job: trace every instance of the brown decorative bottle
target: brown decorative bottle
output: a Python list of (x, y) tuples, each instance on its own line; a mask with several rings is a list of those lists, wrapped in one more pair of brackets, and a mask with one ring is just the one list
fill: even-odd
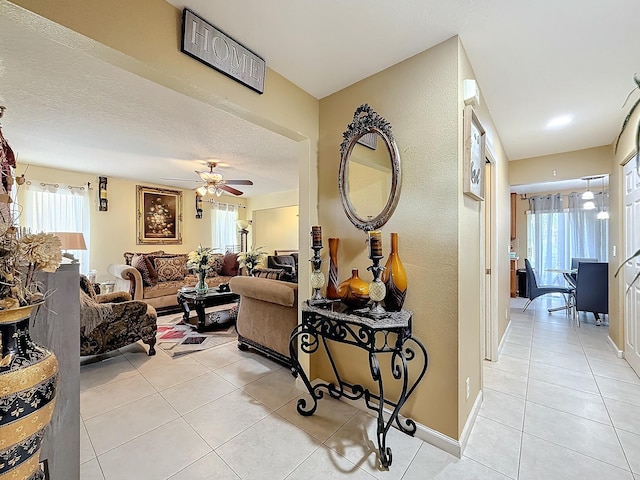
[(328, 280), (326, 292), (326, 299), (341, 299), (338, 290), (339, 286), (338, 271), (337, 254), (339, 242), (339, 238), (329, 238), (328, 242), (329, 244), (329, 263)]
[(354, 309), (363, 308), (369, 301), (369, 284), (359, 277), (358, 269), (352, 269), (352, 276), (340, 283), (338, 290), (339, 298), (349, 307)]
[(400, 311), (406, 298), (407, 286), (407, 276), (403, 265), (398, 254), (398, 233), (391, 233), (391, 250), (381, 278), (386, 287), (386, 294), (384, 302), (387, 311)]

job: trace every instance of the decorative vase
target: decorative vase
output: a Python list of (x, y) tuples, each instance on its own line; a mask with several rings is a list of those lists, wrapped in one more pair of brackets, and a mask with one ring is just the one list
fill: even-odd
[(208, 292), (208, 286), (205, 280), (206, 274), (206, 270), (199, 270), (198, 273), (198, 281), (195, 287), (196, 293), (199, 294), (203, 294)]
[(337, 253), (339, 242), (339, 238), (328, 238), (329, 248), (329, 261), (328, 280), (326, 292), (326, 299), (339, 299), (341, 298), (338, 292), (339, 285), (338, 272)]
[(407, 275), (398, 253), (398, 233), (391, 233), (391, 250), (382, 275), (382, 280), (386, 287), (386, 295), (384, 301), (385, 307), (387, 311), (400, 311), (406, 298), (407, 286)]
[(365, 307), (369, 301), (369, 284), (363, 280), (358, 275), (358, 269), (352, 269), (352, 276), (339, 284), (338, 291), (339, 298), (349, 307), (355, 309)]
[(29, 333), (29, 322), (31, 314), (38, 305), (29, 305), (24, 307), (0, 311), (0, 341), (1, 345), (0, 362), (0, 478), (15, 478), (33, 480), (46, 478), (39, 464), (39, 455), (45, 429), (50, 422), (54, 411), (58, 376), (58, 363), (54, 354), (48, 350), (35, 344), (31, 339)]

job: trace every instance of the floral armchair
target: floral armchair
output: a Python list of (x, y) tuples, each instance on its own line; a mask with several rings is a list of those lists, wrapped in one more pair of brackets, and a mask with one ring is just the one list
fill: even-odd
[(105, 294), (97, 294), (86, 276), (80, 275), (80, 355), (85, 356), (106, 353), (141, 340), (149, 346), (148, 356), (155, 355), (155, 347), (157, 328), (157, 316), (154, 307), (142, 301), (132, 301), (129, 292), (116, 292)]

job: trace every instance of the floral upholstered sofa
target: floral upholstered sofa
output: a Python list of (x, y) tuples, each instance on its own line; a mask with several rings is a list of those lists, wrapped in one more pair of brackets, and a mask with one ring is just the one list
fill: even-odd
[[(143, 300), (157, 309), (172, 308), (177, 307), (177, 291), (184, 286), (193, 287), (197, 282), (197, 277), (187, 270), (187, 254), (169, 253), (160, 250), (155, 252), (144, 253), (124, 252), (124, 264), (110, 264), (108, 271), (116, 278), (114, 291), (124, 291), (130, 293), (133, 300)], [(236, 253), (228, 253), (224, 254), (216, 253), (208, 272), (206, 281), (209, 287), (214, 287), (227, 282), (239, 273), (239, 265)]]

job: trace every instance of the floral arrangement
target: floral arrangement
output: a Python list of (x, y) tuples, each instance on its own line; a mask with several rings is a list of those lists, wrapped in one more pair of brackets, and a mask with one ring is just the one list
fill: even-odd
[(261, 246), (259, 247), (252, 247), (246, 252), (241, 252), (238, 256), (239, 266), (246, 268), (249, 275), (251, 275), (253, 271), (267, 254), (261, 250), (265, 247)]
[(15, 213), (16, 209), (11, 207), (12, 200), (10, 194), (12, 186), (16, 183), (20, 185), (25, 182), (24, 174), (16, 179), (14, 173), (16, 166), (15, 156), (3, 136), (0, 129), (0, 170), (2, 178), (0, 185), (0, 309), (5, 310), (33, 304), (43, 299), (45, 294), (41, 290), (38, 280), (38, 271), (53, 272), (58, 268), (62, 260), (60, 239), (56, 235), (43, 233), (33, 234), (21, 230), (16, 226)]
[(210, 265), (212, 261), (212, 256), (214, 249), (209, 247), (204, 247), (200, 244), (199, 247), (194, 251), (189, 252), (188, 255), (187, 267), (193, 269), (199, 273), (206, 272)]

